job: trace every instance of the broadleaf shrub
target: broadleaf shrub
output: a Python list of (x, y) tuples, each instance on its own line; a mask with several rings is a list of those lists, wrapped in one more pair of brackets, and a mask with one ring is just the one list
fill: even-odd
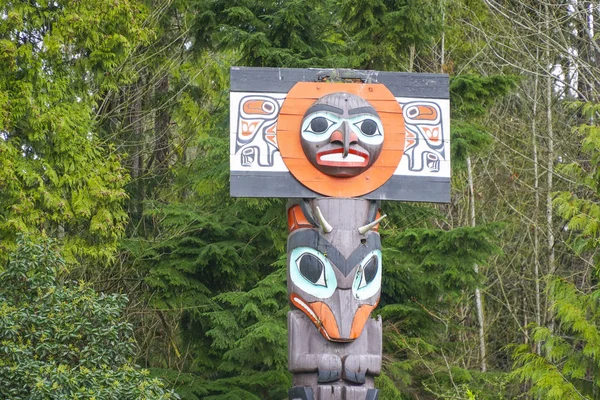
[(20, 237), (16, 251), (10, 254), (4, 270), (0, 275), (0, 369), (0, 398), (13, 399), (112, 399), (116, 400), (135, 399), (174, 399), (179, 397), (174, 393), (166, 389), (160, 380), (149, 378), (147, 371), (137, 368), (133, 361), (135, 346), (132, 326), (123, 318), (122, 311), (128, 300), (125, 295), (96, 293), (87, 283), (61, 282), (58, 277), (66, 262), (53, 248), (53, 243), (47, 239), (36, 242), (28, 238)]

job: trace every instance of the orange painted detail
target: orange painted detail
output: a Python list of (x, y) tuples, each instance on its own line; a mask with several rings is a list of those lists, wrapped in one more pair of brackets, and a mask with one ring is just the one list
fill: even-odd
[(301, 297), (294, 293), (289, 296), (291, 301), (294, 306), (303, 311), (316, 326), (324, 337), (326, 339), (332, 341), (347, 341), (340, 338), (339, 330), (334, 316), (328, 305), (322, 302), (306, 303)]
[(415, 144), (416, 142), (416, 134), (411, 131), (412, 130), (407, 129), (406, 132), (406, 146), (409, 147)]
[(295, 205), (290, 207), (288, 211), (288, 229), (290, 233), (300, 228), (316, 228), (308, 221), (299, 205)]
[(353, 321), (350, 333), (350, 339), (354, 339), (358, 338), (361, 334), (365, 325), (373, 310), (377, 306), (377, 302), (375, 305), (361, 305), (356, 312)]
[(274, 110), (273, 105), (269, 102), (262, 100), (248, 100), (243, 105), (243, 110), (246, 114), (263, 115), (271, 114)]
[(242, 130), (241, 135), (244, 136), (251, 136), (254, 132), (259, 122), (258, 121), (250, 123), (244, 120), (242, 120)]
[(440, 131), (439, 127), (430, 128), (428, 127), (423, 127), (423, 130), (427, 136), (430, 141), (435, 142), (439, 142), (440, 138)]
[(277, 146), (276, 135), (276, 124), (272, 124), (272, 125), (267, 128), (266, 128), (264, 137), (267, 141), (272, 143), (273, 145)]
[(412, 119), (418, 120), (431, 121), (432, 121), (436, 120), (438, 116), (437, 111), (434, 107), (425, 105), (419, 105), (417, 106), (419, 114)]
[[(289, 92), (282, 106), (277, 125), (277, 143), (284, 162), (292, 175), (308, 188), (322, 195), (337, 197), (357, 197), (371, 192), (384, 184), (393, 174), (400, 162), (404, 151), (405, 139), (405, 126), (401, 108), (391, 92), (382, 84), (333, 83), (298, 82)], [(337, 92), (346, 92), (360, 96), (371, 103), (377, 110), (382, 121), (384, 132), (384, 140), (381, 153), (374, 164), (366, 171), (354, 177), (336, 177), (325, 174), (313, 166), (304, 154), (301, 144), (301, 137), (300, 132), (302, 120), (307, 109), (320, 97)]]
[(275, 135), (272, 135), (266, 134), (265, 137), (266, 140), (270, 142), (274, 145), (277, 146), (276, 139)]

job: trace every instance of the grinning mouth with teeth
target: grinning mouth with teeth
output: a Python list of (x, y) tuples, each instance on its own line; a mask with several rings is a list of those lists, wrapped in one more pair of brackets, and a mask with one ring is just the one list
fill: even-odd
[(317, 153), (316, 163), (323, 166), (344, 167), (359, 167), (361, 168), (367, 166), (369, 162), (369, 155), (367, 152), (353, 148), (348, 149), (348, 153), (345, 158), (343, 155), (343, 148), (339, 148), (337, 149), (323, 150)]

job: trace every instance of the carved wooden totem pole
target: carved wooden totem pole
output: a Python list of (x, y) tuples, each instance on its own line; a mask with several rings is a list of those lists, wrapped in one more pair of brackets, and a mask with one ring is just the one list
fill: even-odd
[(450, 187), (448, 79), (446, 75), (395, 73), (368, 71), (256, 68), (231, 68), (231, 195), (239, 197), (288, 197), (288, 292), (291, 309), (288, 315), (289, 370), (293, 373), (293, 386), (289, 392), (289, 399), (310, 400), (378, 400), (378, 392), (374, 387), (374, 379), (381, 371), (382, 337), (381, 317), (374, 319), (370, 316), (380, 299), (382, 276), (382, 256), (378, 225), (383, 218), (380, 211), (380, 200), (448, 202)]

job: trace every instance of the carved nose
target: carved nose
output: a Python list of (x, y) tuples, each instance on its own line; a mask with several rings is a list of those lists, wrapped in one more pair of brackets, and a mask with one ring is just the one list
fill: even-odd
[(338, 130), (334, 131), (330, 139), (330, 143), (336, 143), (342, 144), (343, 148), (343, 158), (347, 157), (350, 145), (358, 142), (358, 139), (356, 135), (349, 126), (348, 122), (344, 121)]
[(332, 304), (332, 310), (335, 315), (340, 335), (338, 341), (348, 341), (353, 340), (356, 338), (351, 336), (351, 331), (353, 322), (358, 305), (352, 297), (352, 290), (348, 289), (346, 290), (337, 290), (333, 297), (337, 300), (335, 305)]

